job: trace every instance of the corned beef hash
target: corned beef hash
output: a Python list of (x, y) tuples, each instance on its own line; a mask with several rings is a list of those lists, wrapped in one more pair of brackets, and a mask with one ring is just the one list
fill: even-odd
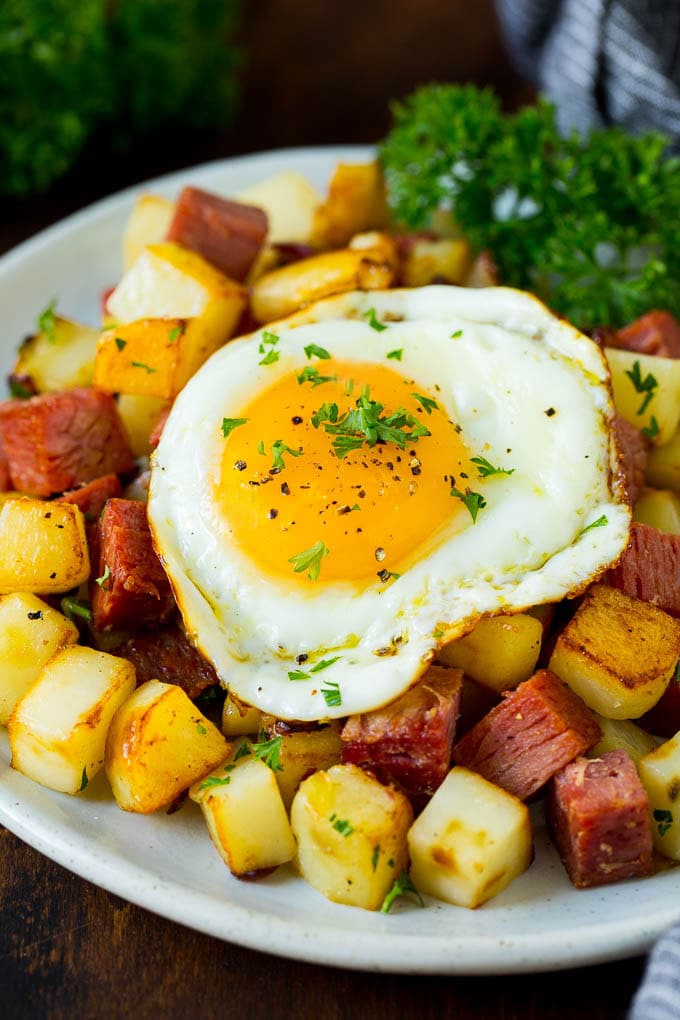
[(151, 194), (138, 198), (124, 232), (122, 279), (104, 295), (101, 330), (62, 318), (53, 302), (40, 314), (37, 332), (22, 344), (0, 412), (0, 648), (0, 720), (9, 730), (13, 768), (56, 791), (77, 796), (103, 766), (120, 809), (144, 814), (173, 808), (186, 793), (199, 805), (216, 848), (235, 877), (263, 876), (291, 861), (315, 889), (336, 902), (386, 912), (403, 893), (475, 908), (492, 898), (532, 864), (532, 828), (527, 801), (541, 802), (570, 880), (580, 889), (653, 873), (656, 854), (680, 860), (680, 680), (680, 326), (670, 314), (655, 309), (627, 326), (584, 335), (528, 294), (501, 286), (492, 261), (450, 228), (406, 235), (390, 220), (377, 165), (338, 165), (324, 200), (296, 173), (281, 174), (229, 199), (186, 186), (175, 203)]

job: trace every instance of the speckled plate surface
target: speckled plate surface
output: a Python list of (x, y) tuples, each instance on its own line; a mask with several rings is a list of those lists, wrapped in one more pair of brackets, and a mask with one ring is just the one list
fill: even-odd
[[(230, 876), (211, 845), (197, 807), (189, 802), (174, 816), (135, 817), (118, 811), (101, 773), (78, 798), (56, 794), (11, 771), (6, 733), (0, 735), (0, 821), (29, 844), (79, 875), (135, 903), (190, 927), (249, 947), (312, 962), (379, 971), (468, 974), (526, 972), (584, 965), (632, 955), (648, 948), (655, 937), (680, 916), (680, 870), (670, 870), (646, 880), (579, 892), (572, 888), (538, 818), (536, 822), (536, 858), (529, 871), (492, 902), (473, 912), (430, 901), (425, 910), (401, 900), (387, 916), (331, 904), (286, 868), (257, 883), (241, 883)], [(337, 159), (360, 160), (368, 155), (366, 148), (339, 148), (286, 150), (218, 162), (159, 179), (101, 202), (36, 236), (0, 260), (0, 306), (3, 312), (3, 367), (9, 368), (17, 342), (33, 328), (38, 312), (56, 295), (62, 313), (96, 324), (101, 289), (115, 283), (121, 272), (119, 238), (136, 193), (147, 189), (173, 196), (187, 182), (229, 195), (284, 169), (297, 169), (322, 189)]]

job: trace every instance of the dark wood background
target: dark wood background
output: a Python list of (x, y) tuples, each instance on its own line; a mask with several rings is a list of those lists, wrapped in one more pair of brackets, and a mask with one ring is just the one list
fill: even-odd
[[(583, 970), (545, 975), (489, 978), (411, 977), (347, 972), (293, 962), (246, 950), (190, 931), (129, 904), (68, 873), (0, 827), (0, 1014), (10, 1020), (45, 1018), (214, 1018), (230, 1015), (256, 1020), (291, 1016), (298, 1020), (355, 1020), (366, 1017), (470, 1020), (474, 1018), (513, 1020), (623, 1020), (643, 969), (642, 959)], [(490, 0), (384, 0), (340, 2), (311, 0), (246, 0), (243, 40), (249, 59), (244, 71), (241, 114), (232, 130), (207, 138), (171, 135), (124, 156), (109, 153), (100, 143), (85, 153), (74, 171), (48, 194), (39, 198), (0, 205), (0, 252), (98, 197), (145, 178), (212, 158), (282, 146), (375, 141), (389, 126), (388, 102), (429, 81), (466, 80), (492, 84), (511, 108), (532, 94), (513, 72), (502, 47)]]

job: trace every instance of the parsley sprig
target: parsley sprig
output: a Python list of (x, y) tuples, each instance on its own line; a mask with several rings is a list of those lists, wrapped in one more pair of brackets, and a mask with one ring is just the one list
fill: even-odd
[(452, 486), (450, 490), (450, 495), (461, 500), (468, 510), (474, 524), (476, 521), (479, 511), (487, 506), (486, 500), (480, 493), (473, 491), (467, 486), (464, 492)]
[(480, 456), (471, 458), (471, 463), (475, 464), (478, 472), (481, 478), (485, 478), (494, 475), (510, 475), (514, 473), (515, 469), (505, 469), (493, 466), (486, 458)]
[(285, 463), (283, 455), (287, 454), (296, 458), (302, 455), (302, 451), (293, 449), (288, 446), (281, 440), (277, 439), (272, 445), (271, 449), (273, 458), (272, 470), (280, 471), (285, 468)]
[(658, 381), (651, 372), (642, 377), (640, 361), (636, 360), (633, 365), (632, 370), (628, 370), (624, 373), (630, 380), (634, 388), (637, 393), (643, 395), (643, 399), (641, 404), (636, 413), (640, 417), (646, 410), (653, 397), (658, 386)]
[(268, 740), (264, 740), (251, 745), (253, 755), (256, 759), (264, 762), (273, 771), (283, 771), (283, 767), (280, 762), (280, 756), (282, 745), (282, 737), (278, 736)]
[(257, 364), (265, 366), (276, 362), (280, 359), (280, 354), (275, 348), (279, 341), (279, 336), (270, 331), (264, 329), (258, 348), (258, 352), (263, 355), (262, 359)]
[(384, 405), (370, 397), (370, 388), (366, 386), (356, 401), (355, 406), (340, 417), (337, 404), (324, 404), (310, 417), (315, 428), (322, 426), (333, 438), (332, 447), (337, 457), (341, 459), (349, 453), (359, 449), (366, 443), (370, 448), (379, 442), (392, 442), (402, 450), (408, 445), (417, 442), (419, 438), (431, 435), (430, 431), (410, 413), (401, 408), (389, 415), (383, 415)]
[(292, 564), (294, 573), (301, 573), (308, 570), (307, 577), (314, 582), (318, 579), (320, 572), (323, 558), (329, 554), (329, 550), (322, 541), (319, 541), (307, 549), (289, 558), (288, 562)]
[(406, 894), (410, 894), (415, 896), (420, 906), (424, 907), (425, 905), (421, 895), (408, 874), (404, 871), (400, 877), (395, 880), (390, 890), (385, 897), (381, 907), (381, 913), (388, 913), (396, 899)]

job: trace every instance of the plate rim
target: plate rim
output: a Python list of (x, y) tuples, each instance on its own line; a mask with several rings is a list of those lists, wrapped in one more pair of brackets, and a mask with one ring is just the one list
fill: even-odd
[[(265, 910), (216, 899), (177, 880), (168, 880), (130, 860), (123, 864), (109, 848), (94, 845), (75, 830), (52, 830), (48, 818), (32, 815), (30, 807), (4, 780), (5, 770), (0, 771), (0, 822), (27, 844), (76, 875), (143, 908), (189, 928), (258, 951), (313, 964), (383, 973), (480, 975), (526, 973), (567, 969), (629, 957), (646, 950), (665, 928), (680, 917), (680, 904), (659, 910), (649, 922), (632, 925), (630, 918), (590, 923), (584, 940), (584, 923), (558, 932), (495, 937), (457, 932), (446, 938), (398, 930), (381, 932), (356, 930), (350, 939), (337, 939), (329, 945), (326, 920), (315, 928), (295, 917), (281, 918)], [(136, 183), (98, 200), (56, 222), (10, 249), (0, 259), (0, 278), (20, 268), (21, 262), (83, 226), (91, 226), (134, 199), (140, 191), (180, 187), (190, 175), (209, 172), (249, 170), (279, 159), (289, 160), (291, 170), (307, 160), (359, 160), (371, 158), (376, 148), (368, 145), (327, 145), (278, 148), (207, 161)], [(414, 960), (399, 952), (407, 940), (415, 940), (419, 949)], [(386, 941), (397, 950), (391, 955), (376, 950)], [(269, 935), (265, 946), (262, 940), (263, 924)]]

